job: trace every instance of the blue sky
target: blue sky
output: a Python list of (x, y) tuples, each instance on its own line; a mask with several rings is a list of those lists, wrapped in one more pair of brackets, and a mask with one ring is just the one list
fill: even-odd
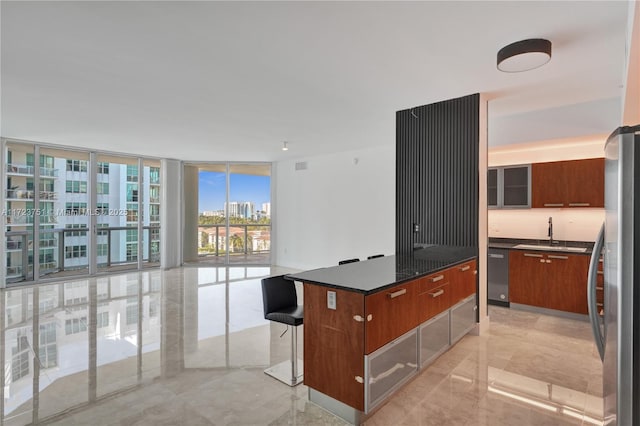
[[(231, 174), (230, 179), (230, 201), (252, 201), (257, 210), (261, 209), (262, 203), (270, 202), (270, 176), (259, 176), (235, 174)], [(217, 172), (199, 171), (199, 212), (214, 210), (222, 210), (225, 202), (226, 181), (224, 173)]]

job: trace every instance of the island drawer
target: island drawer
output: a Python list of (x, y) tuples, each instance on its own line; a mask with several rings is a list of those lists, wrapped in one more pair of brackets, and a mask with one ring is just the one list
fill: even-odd
[(445, 284), (449, 283), (451, 270), (447, 269), (437, 273), (429, 275), (420, 279), (419, 280), (419, 290), (418, 290), (420, 294), (428, 292), (441, 286)]
[(446, 310), (451, 306), (451, 286), (447, 283), (423, 293), (418, 296), (418, 310), (420, 322), (424, 322)]
[(365, 401), (366, 407), (365, 412), (369, 412), (380, 403), (395, 390), (417, 373), (418, 369), (417, 340), (418, 342), (417, 327), (369, 355), (365, 356), (365, 372), (366, 378)]
[(434, 360), (449, 347), (450, 339), (450, 310), (445, 311), (420, 326), (419, 331), (419, 356), (421, 369)]
[(453, 344), (463, 337), (466, 334), (476, 325), (476, 313), (477, 309), (476, 302), (476, 296), (474, 294), (451, 308), (451, 327), (450, 334), (451, 338), (450, 343)]

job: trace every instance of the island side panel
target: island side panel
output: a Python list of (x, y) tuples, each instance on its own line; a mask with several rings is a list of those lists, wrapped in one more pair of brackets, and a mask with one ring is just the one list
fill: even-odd
[[(354, 316), (364, 317), (364, 294), (337, 289), (304, 282), (304, 381), (305, 385), (344, 403), (360, 411), (364, 411), (364, 384), (357, 380), (356, 377), (364, 379), (364, 322), (356, 320)], [(336, 292), (336, 309), (329, 309), (327, 302), (327, 291)]]

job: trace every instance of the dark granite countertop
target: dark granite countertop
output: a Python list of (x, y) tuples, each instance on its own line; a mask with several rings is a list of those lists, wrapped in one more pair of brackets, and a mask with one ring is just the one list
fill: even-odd
[[(488, 248), (508, 249), (521, 250), (536, 250), (557, 252), (586, 255), (591, 255), (594, 242), (574, 241), (558, 241), (554, 240), (553, 249), (549, 248), (545, 250), (545, 246), (549, 246), (549, 240), (502, 238), (489, 238)], [(516, 247), (520, 245), (527, 245), (539, 247), (540, 248), (526, 248)], [(579, 251), (576, 249), (583, 249), (587, 249), (584, 251)]]
[(287, 275), (289, 279), (350, 291), (362, 293), (366, 295), (372, 294), (392, 286), (430, 274), (477, 257), (477, 249), (470, 247), (431, 246), (426, 248), (415, 250), (410, 254), (399, 254), (331, 267), (317, 269)]

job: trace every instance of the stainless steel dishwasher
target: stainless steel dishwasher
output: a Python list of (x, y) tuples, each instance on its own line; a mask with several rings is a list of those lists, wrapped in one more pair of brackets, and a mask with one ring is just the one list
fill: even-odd
[(503, 306), (509, 306), (509, 249), (502, 249), (488, 248), (488, 303)]

